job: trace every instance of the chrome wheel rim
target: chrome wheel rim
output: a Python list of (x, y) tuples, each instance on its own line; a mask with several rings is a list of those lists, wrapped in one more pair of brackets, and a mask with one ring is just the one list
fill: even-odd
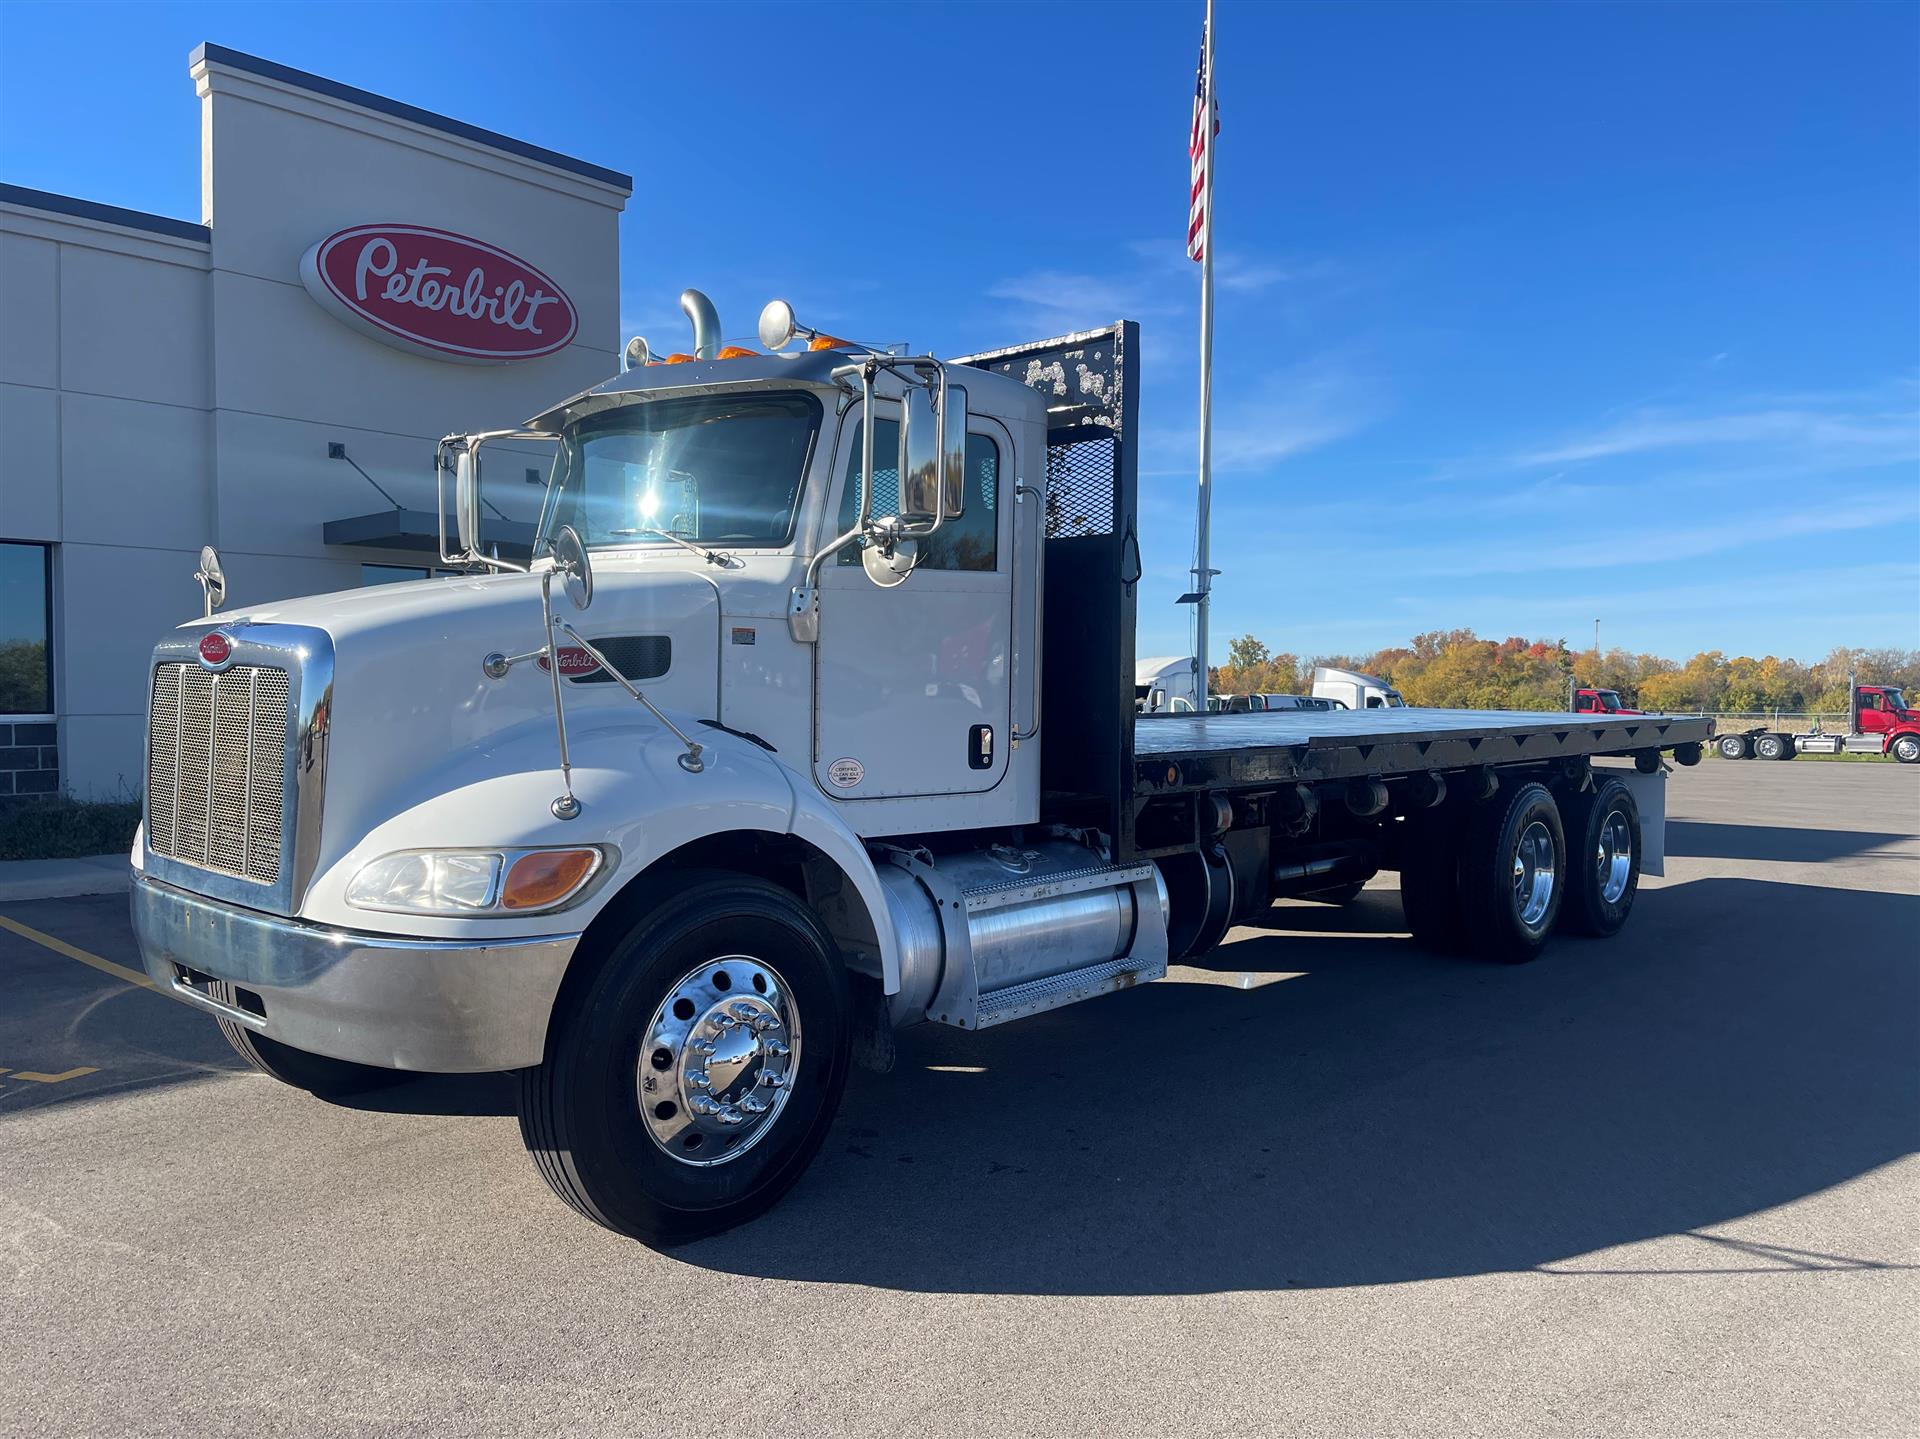
[(1627, 816), (1618, 809), (1609, 812), (1601, 827), (1596, 847), (1595, 860), (1598, 892), (1608, 905), (1618, 903), (1625, 893), (1631, 878), (1632, 860), (1632, 838)]
[(636, 1091), (643, 1119), (653, 1144), (677, 1162), (698, 1168), (725, 1164), (747, 1152), (771, 1130), (790, 1098), (800, 1059), (800, 1021), (787, 983), (771, 965), (749, 956), (729, 955), (701, 964), (670, 987), (643, 1033), (637, 1064)]
[(1515, 906), (1521, 923), (1530, 929), (1539, 928), (1550, 907), (1556, 879), (1556, 867), (1552, 834), (1543, 821), (1535, 820), (1523, 831), (1513, 855), (1512, 880)]

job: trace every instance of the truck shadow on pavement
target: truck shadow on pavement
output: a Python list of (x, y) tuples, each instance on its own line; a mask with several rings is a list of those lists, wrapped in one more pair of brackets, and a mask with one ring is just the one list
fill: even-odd
[(1666, 851), (1669, 856), (1733, 860), (1777, 861), (1799, 863), (1824, 862), (1873, 852), (1899, 844), (1912, 844), (1913, 835), (1824, 829), (1802, 829), (1673, 820), (1666, 825)]
[[(1723, 1223), (1853, 1179), (1910, 1152), (1920, 1131), (1920, 1093), (1910, 1059), (1920, 975), (1910, 952), (1920, 901), (1908, 895), (1709, 878), (1645, 894), (1627, 935), (1613, 941), (1560, 940), (1539, 963), (1512, 969), (1441, 958), (1361, 928), (1340, 937), (1244, 935), (1211, 956), (1212, 970), (1176, 970), (1169, 981), (976, 1035), (925, 1027), (903, 1035), (899, 1066), (886, 1078), (857, 1073), (824, 1151), (795, 1193), (754, 1225), (677, 1251), (685, 1261), (732, 1273), (932, 1292), (1121, 1295), (1373, 1284), (1540, 1268), (1603, 1248)], [(1703, 1235), (1690, 1262), (1705, 1270), (1880, 1263), (1876, 1256), (1795, 1257)], [(1344, 912), (1360, 924), (1398, 922), (1397, 896), (1375, 890)]]

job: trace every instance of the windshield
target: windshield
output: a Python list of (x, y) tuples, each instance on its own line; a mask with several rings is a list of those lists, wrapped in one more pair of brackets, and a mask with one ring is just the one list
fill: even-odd
[(1885, 688), (1882, 692), (1894, 710), (1902, 712), (1906, 711), (1909, 707), (1906, 702), (1902, 691), (1897, 689)]
[(1621, 707), (1621, 702), (1618, 692), (1611, 690), (1599, 690), (1597, 693), (1599, 705), (1602, 710), (1610, 712), (1617, 712)]
[(572, 525), (588, 546), (669, 545), (656, 531), (694, 542), (777, 547), (790, 539), (807, 463), (821, 420), (821, 405), (811, 394), (758, 392), (636, 402), (591, 416), (564, 435), (548, 483), (536, 551), (542, 550), (561, 525)]

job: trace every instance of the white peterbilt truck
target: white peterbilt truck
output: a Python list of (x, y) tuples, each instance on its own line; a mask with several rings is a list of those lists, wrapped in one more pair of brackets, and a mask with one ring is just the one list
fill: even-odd
[[(134, 850), (133, 917), (146, 968), (161, 991), (212, 1014), (248, 1062), (319, 1093), (361, 1088), (404, 1071), (518, 1071), (522, 1138), (554, 1191), (591, 1219), (655, 1245), (717, 1232), (760, 1212), (797, 1180), (831, 1124), (851, 1061), (888, 1068), (896, 1029), (923, 1022), (980, 1029), (1155, 980), (1285, 894), (1347, 896), (1378, 869), (1395, 867), (1415, 940), (1512, 962), (1534, 958), (1557, 928), (1608, 935), (1626, 922), (1642, 872), (1658, 872), (1665, 753), (1697, 763), (1710, 720), (1392, 709), (1269, 715), (1135, 713), (1137, 327), (1131, 323), (960, 360), (884, 355), (806, 332), (779, 301), (761, 319), (766, 354), (721, 350), (711, 306), (689, 291), (697, 356), (687, 363), (640, 362), (508, 432), (449, 437), (436, 464), (455, 489), (443, 557), (469, 574), (214, 612), (223, 587), (212, 552), (202, 558), (209, 613), (174, 630), (153, 652), (144, 822)], [(538, 438), (556, 446), (530, 569), (483, 554), (479, 520), (483, 446)]]

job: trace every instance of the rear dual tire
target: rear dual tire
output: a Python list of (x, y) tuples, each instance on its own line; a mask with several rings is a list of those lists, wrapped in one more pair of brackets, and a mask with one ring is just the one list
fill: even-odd
[(1595, 937), (1608, 937), (1620, 931), (1631, 913), (1641, 873), (1641, 829), (1636, 803), (1629, 787), (1618, 778), (1597, 778), (1589, 791), (1569, 798), (1562, 814), (1571, 852), (1559, 922), (1563, 931)]
[(1523, 963), (1539, 957), (1555, 929), (1599, 938), (1618, 933), (1631, 913), (1641, 873), (1641, 830), (1632, 791), (1620, 778), (1596, 776), (1592, 788), (1559, 802), (1545, 785), (1530, 782), (1464, 813), (1452, 806), (1409, 816), (1401, 872), (1402, 903), (1413, 938), (1425, 947), (1449, 954), (1473, 953), (1506, 963)]
[(1791, 759), (1794, 753), (1791, 740), (1781, 734), (1767, 733), (1756, 737), (1753, 744), (1754, 755), (1756, 759), (1777, 761)]
[(1460, 903), (1463, 920), (1474, 950), (1489, 959), (1514, 965), (1537, 959), (1552, 933), (1564, 899), (1563, 877), (1566, 871), (1566, 843), (1559, 809), (1550, 790), (1544, 785), (1534, 781), (1498, 795), (1473, 813), (1460, 866)]
[(1750, 753), (1748, 737), (1742, 734), (1729, 734), (1718, 737), (1715, 742), (1716, 751), (1724, 759), (1740, 760), (1748, 758)]

